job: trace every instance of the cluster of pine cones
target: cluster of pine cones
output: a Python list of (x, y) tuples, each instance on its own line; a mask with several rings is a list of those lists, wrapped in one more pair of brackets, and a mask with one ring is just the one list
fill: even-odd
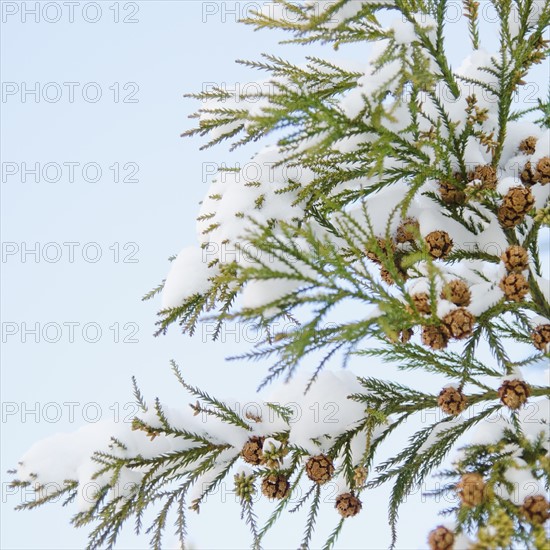
[[(322, 454), (308, 457), (305, 466), (305, 472), (308, 478), (319, 485), (323, 485), (332, 479), (335, 469), (332, 459), (328, 455)], [(270, 499), (282, 500), (289, 495), (290, 485), (288, 478), (283, 471), (276, 472), (272, 471), (263, 476), (261, 487), (262, 494)], [(244, 445), (241, 451), (241, 456), (245, 462), (254, 466), (266, 465), (266, 460), (263, 449), (265, 438), (252, 435)], [(352, 492), (344, 492), (337, 496), (335, 506), (341, 516), (345, 518), (357, 515), (362, 508), (362, 504), (358, 497)], [(254, 493), (254, 475), (240, 474), (235, 475), (235, 489), (238, 496), (242, 499), (250, 499)], [(367, 477), (364, 468), (357, 467), (355, 477), (356, 485), (361, 486)]]

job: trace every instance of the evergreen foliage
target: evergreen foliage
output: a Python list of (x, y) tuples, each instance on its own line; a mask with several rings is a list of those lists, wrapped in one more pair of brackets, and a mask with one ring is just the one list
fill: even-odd
[[(490, 0), (497, 17), (497, 52), (491, 56), (481, 49), (486, 40), (477, 1), (463, 1), (472, 56), (469, 70), (454, 70), (446, 54), (446, 0), (342, 0), (298, 3), (279, 0), (277, 13), (254, 13), (244, 22), (258, 29), (285, 30), (289, 41), (307, 46), (316, 42), (337, 48), (349, 43), (376, 43), (368, 73), (313, 56), (300, 67), (272, 53), (242, 64), (268, 74), (268, 85), (242, 98), (219, 88), (191, 95), (202, 103), (193, 117), (198, 123), (184, 135), (206, 137), (205, 148), (229, 140), (233, 148), (277, 135), (273, 169), (284, 167), (289, 175), (269, 194), (263, 181), (246, 182), (255, 199), (251, 210), (234, 212), (243, 229), (238, 239), (216, 237), (228, 222), (216, 214), (225, 192), (211, 192), (200, 215), (202, 251), (208, 259), (208, 290), (192, 293), (159, 311), (158, 334), (175, 324), (191, 335), (203, 319), (216, 320), (215, 340), (226, 321), (253, 322), (263, 330), (261, 342), (234, 359), (269, 362), (261, 388), (280, 379), (291, 383), (301, 364), (317, 362), (304, 392), (314, 391), (324, 370), (363, 359), (419, 372), (417, 388), (384, 378), (384, 369), (364, 369), (341, 406), (360, 413), (340, 432), (312, 434), (311, 440), (332, 463), (341, 494), (368, 501), (368, 491), (385, 483), (392, 487), (388, 509), (392, 546), (397, 543), (399, 506), (433, 474), (445, 481), (432, 496), (455, 495), (457, 505), (444, 510), (456, 543), (467, 535), (473, 548), (548, 548), (543, 501), (531, 501), (520, 485), (536, 481), (536, 495), (546, 499), (550, 481), (548, 428), (550, 387), (524, 382), (521, 373), (549, 361), (550, 296), (541, 247), (548, 218), (550, 104), (546, 92), (526, 108), (518, 110), (515, 98), (535, 65), (548, 62), (549, 0)], [(113, 438), (109, 449), (95, 452), (97, 491), (93, 505), (73, 516), (74, 526), (90, 526), (89, 548), (112, 547), (127, 521), (150, 534), (152, 548), (161, 548), (170, 515), (175, 513), (177, 533), (184, 547), (189, 509), (197, 512), (224, 479), (234, 483), (254, 548), (261, 548), (266, 534), (286, 513), (308, 508), (300, 548), (310, 547), (322, 501), (319, 483), (307, 478), (306, 466), (312, 447), (296, 441), (290, 408), (267, 401), (258, 415), (240, 415), (231, 405), (187, 383), (174, 363), (174, 374), (191, 401), (191, 414), (209, 419), (200, 430), (156, 401), (149, 406), (136, 384), (133, 389), (141, 410), (131, 427), (146, 442), (172, 442), (158, 452), (132, 453), (123, 439)], [(20, 464), (13, 485), (36, 487), (37, 499), (20, 506), (31, 509), (63, 496), (67, 503), (77, 499), (79, 479), (68, 479), (53, 493), (41, 494), (37, 472), (25, 473)], [(380, 447), (403, 434), (407, 420), (434, 409), (441, 411), (439, 419), (411, 433), (394, 456), (380, 460)], [(446, 393), (429, 393), (421, 384), (431, 377), (448, 380), (465, 397), (465, 410), (457, 415), (444, 413)], [(348, 499), (348, 508), (335, 510), (335, 526), (324, 547), (332, 549), (354, 508)], [(254, 495), (261, 492), (277, 501), (270, 517), (263, 522), (256, 514)], [(274, 197), (286, 201), (288, 214), (272, 215), (269, 206)], [(529, 255), (527, 265), (516, 264), (509, 247), (519, 247)], [(266, 289), (262, 301), (241, 299), (247, 288)], [(466, 474), (480, 474), (483, 487), (465, 487)], [(143, 516), (150, 507), (157, 513), (151, 525), (143, 526)], [(492, 434), (469, 441), (469, 436), (489, 427)], [(128, 492), (117, 490), (122, 480), (134, 480)], [(299, 487), (307, 487), (297, 505), (292, 498)], [(492, 362), (478, 359), (485, 348), (491, 350)], [(226, 441), (219, 426), (238, 434)], [(242, 447), (247, 441), (259, 445), (247, 454)], [(525, 190), (520, 198), (510, 194), (515, 189)], [(189, 496), (200, 480), (202, 491)], [(145, 298), (163, 291), (163, 283)], [(471, 494), (483, 493), (473, 505)]]

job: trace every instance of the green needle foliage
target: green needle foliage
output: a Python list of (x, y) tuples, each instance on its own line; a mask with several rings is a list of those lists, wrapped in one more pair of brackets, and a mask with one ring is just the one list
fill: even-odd
[[(266, 400), (256, 413), (240, 414), (233, 405), (187, 383), (174, 363), (173, 372), (191, 402), (185, 414), (166, 409), (158, 399), (149, 406), (134, 380), (134, 394), (140, 409), (129, 432), (112, 438), (109, 449), (94, 453), (96, 494), (72, 522), (90, 529), (89, 548), (112, 547), (127, 521), (149, 534), (152, 548), (163, 548), (163, 533), (174, 524), (183, 548), (187, 534), (188, 514), (207, 507), (207, 498), (229, 479), (241, 506), (241, 520), (250, 528), (252, 548), (262, 548), (266, 534), (289, 513), (305, 512), (304, 533), (295, 538), (301, 549), (312, 546), (322, 504), (321, 484), (336, 482), (335, 522), (323, 548), (333, 548), (349, 517), (357, 515), (375, 487), (389, 486), (389, 545), (397, 544), (399, 507), (429, 479), (441, 479), (429, 494), (453, 504), (442, 512), (449, 521), (425, 536), (431, 549), (448, 550), (465, 542), (475, 549), (547, 548), (549, 470), (548, 385), (522, 379), (548, 363), (550, 340), (550, 294), (544, 236), (549, 223), (549, 106), (546, 90), (534, 103), (518, 110), (517, 96), (538, 64), (548, 68), (549, 0), (488, 0), (496, 17), (488, 29), (476, 0), (463, 0), (464, 23), (472, 55), (462, 71), (453, 67), (448, 56), (448, 0), (344, 0), (299, 3), (277, 0), (273, 12), (252, 13), (243, 23), (285, 32), (286, 42), (337, 48), (375, 44), (367, 70), (311, 55), (300, 66), (274, 54), (241, 63), (268, 78), (262, 85), (238, 96), (220, 87), (189, 95), (202, 103), (193, 117), (197, 124), (183, 135), (206, 137), (205, 148), (227, 141), (232, 149), (269, 138), (277, 152), (271, 168), (287, 170), (274, 192), (261, 177), (242, 186), (242, 193), (256, 193), (250, 207), (236, 210), (230, 220), (218, 216), (226, 199), (223, 186), (207, 196), (208, 205), (199, 216), (209, 289), (193, 292), (159, 312), (158, 335), (175, 324), (191, 335), (202, 321), (216, 322), (215, 340), (228, 322), (253, 323), (262, 332), (259, 342), (232, 360), (259, 361), (268, 368), (259, 388), (274, 382), (294, 383), (299, 368), (314, 366), (303, 393), (314, 392), (328, 369), (368, 363), (337, 405), (356, 416), (343, 427), (298, 438), (291, 407)], [(23, 463), (14, 472), (14, 486), (35, 488), (36, 499), (19, 506), (27, 510), (61, 498), (67, 503), (77, 500), (84, 481), (68, 478), (48, 492), (39, 465)], [(276, 501), (268, 519), (260, 519), (256, 505), (259, 497)], [(231, 221), (243, 228), (237, 239), (219, 237)], [(243, 299), (248, 288), (264, 289), (263, 302)], [(399, 381), (399, 373), (418, 372), (414, 388)], [(231, 255), (209, 254), (212, 245), (231, 248)], [(219, 172), (231, 182), (240, 174), (238, 167)], [(166, 290), (170, 277), (144, 298), (149, 299)], [(276, 216), (270, 206), (286, 199), (286, 210)], [(496, 38), (496, 53), (489, 55), (482, 47)]]

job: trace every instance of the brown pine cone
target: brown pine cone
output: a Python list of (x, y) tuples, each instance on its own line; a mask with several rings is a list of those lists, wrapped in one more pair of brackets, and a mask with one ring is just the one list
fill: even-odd
[(550, 517), (550, 505), (546, 498), (542, 495), (533, 495), (525, 498), (522, 506), (520, 507), (520, 511), (531, 524), (540, 525), (544, 524)]
[(442, 320), (444, 325), (448, 330), (451, 337), (458, 339), (463, 339), (471, 335), (475, 324), (475, 316), (466, 309), (462, 307), (460, 307), (447, 314)]
[(529, 292), (529, 286), (526, 278), (520, 273), (511, 273), (501, 279), (499, 286), (504, 293), (506, 300), (518, 302), (522, 301)]
[(522, 221), (527, 213), (531, 210), (534, 205), (534, 198), (529, 188), (517, 186), (510, 189), (504, 197), (503, 202), (498, 211), (498, 217), (502, 226), (507, 228), (516, 226)]
[(502, 261), (503, 261), (508, 272), (520, 273), (526, 269), (527, 269), (529, 260), (527, 251), (522, 247), (518, 245), (512, 245), (505, 250), (501, 257)]
[(511, 208), (516, 212), (525, 214), (534, 206), (534, 199), (530, 190), (522, 186), (518, 186), (510, 189), (504, 197), (503, 204)]
[(503, 228), (510, 228), (514, 227), (522, 222), (525, 216), (519, 214), (512, 209), (508, 207), (504, 206), (500, 206), (498, 210), (498, 219)]
[(441, 293), (440, 297), (450, 301), (458, 306), (468, 306), (471, 302), (471, 293), (467, 284), (463, 281), (459, 279), (454, 279), (445, 285)]
[(334, 473), (334, 466), (332, 461), (328, 456), (321, 454), (322, 455), (313, 456), (309, 458), (306, 464), (306, 473), (309, 479), (321, 485), (329, 481)]
[(443, 388), (440, 393), (438, 399), (438, 406), (442, 409), (445, 414), (456, 416), (465, 410), (467, 403), (467, 399), (460, 389), (450, 386), (449, 387)]
[(401, 343), (405, 343), (409, 342), (411, 338), (414, 334), (414, 332), (412, 328), (408, 328), (410, 329), (405, 329), (400, 332), (399, 337)]
[[(372, 249), (366, 251), (366, 256), (372, 261), (376, 263), (381, 263), (376, 251), (373, 246)], [(387, 241), (382, 238), (376, 238), (379, 247), (384, 255), (385, 255), (387, 248)], [(390, 245), (390, 249), (393, 253), (394, 247), (392, 242)]]
[(524, 166), (524, 167), (520, 174), (520, 180), (524, 185), (529, 186), (536, 184), (537, 180), (532, 170), (532, 166), (529, 160)]
[(495, 189), (497, 181), (497, 174), (495, 168), (490, 165), (479, 165), (472, 171), (470, 171), (468, 175), (469, 181), (480, 180), (482, 183), (482, 187), (486, 189)]
[(252, 421), (256, 423), (260, 423), (263, 421), (262, 420), (261, 416), (257, 415), (250, 411), (245, 412), (245, 416), (247, 419)]
[(417, 220), (413, 218), (406, 218), (400, 225), (397, 229), (395, 239), (397, 243), (402, 244), (408, 242), (415, 243), (415, 233), (418, 231), (419, 225)]
[(485, 488), (486, 486), (482, 476), (478, 473), (468, 473), (463, 475), (457, 485), (458, 493), (462, 504), (467, 507), (475, 507), (479, 505), (483, 502)]
[(534, 154), (537, 141), (538, 140), (534, 136), (530, 136), (525, 139), (521, 141), (519, 146), (519, 150), (524, 153), (530, 155)]
[(342, 493), (336, 498), (336, 502), (335, 507), (339, 512), (342, 517), (346, 518), (354, 516), (358, 514), (362, 508), (362, 504), (360, 500), (351, 493)]
[(263, 456), (263, 445), (265, 438), (256, 436), (252, 436), (244, 445), (241, 454), (242, 458), (248, 463), (254, 465), (258, 465), (261, 463)]
[(453, 242), (447, 232), (439, 230), (429, 233), (425, 238), (425, 239), (430, 255), (434, 258), (445, 258), (451, 250), (453, 246)]
[(423, 327), (422, 332), (422, 343), (427, 346), (435, 350), (440, 350), (446, 348), (448, 343), (449, 338), (449, 334), (447, 329), (443, 326), (428, 325)]
[(273, 474), (263, 479), (262, 484), (262, 493), (270, 499), (277, 499), (279, 500), (285, 498), (287, 496), (290, 486), (288, 480), (285, 476), (280, 474), (278, 475)]
[(516, 410), (525, 404), (531, 393), (529, 385), (521, 380), (516, 379), (512, 380), (505, 380), (497, 391), (501, 402), (512, 410)]
[(430, 314), (431, 312), (429, 297), (428, 293), (423, 292), (419, 293), (414, 293), (411, 297), (415, 307), (419, 313)]
[(383, 281), (390, 286), (395, 284), (395, 281), (392, 276), (390, 272), (385, 267), (381, 266), (380, 269), (380, 274)]
[(533, 341), (534, 346), (541, 351), (545, 352), (548, 351), (549, 346), (550, 342), (550, 324), (545, 324), (541, 325), (538, 325), (534, 330), (531, 336)]
[[(407, 271), (401, 268), (401, 260), (402, 256), (398, 252), (394, 257), (396, 271), (398, 276), (401, 280), (406, 281), (408, 278)], [(389, 270), (382, 266), (380, 266), (380, 271), (381, 277), (387, 284), (391, 286), (391, 285), (395, 284), (395, 280)]]
[(453, 550), (455, 538), (454, 533), (445, 527), (441, 525), (432, 530), (429, 534), (428, 543), (431, 550)]
[(550, 157), (542, 157), (538, 162), (535, 170), (534, 177), (535, 180), (543, 185), (549, 184), (550, 180)]
[(451, 182), (447, 181), (439, 181), (439, 191), (441, 198), (441, 200), (447, 204), (453, 205), (460, 205), (464, 204), (466, 200), (466, 196), (465, 192), (456, 185)]
[[(380, 276), (385, 283), (390, 286), (395, 284), (395, 281), (390, 272), (384, 267), (380, 266)], [(407, 277), (406, 273), (400, 272), (401, 278), (402, 276), (405, 280)]]

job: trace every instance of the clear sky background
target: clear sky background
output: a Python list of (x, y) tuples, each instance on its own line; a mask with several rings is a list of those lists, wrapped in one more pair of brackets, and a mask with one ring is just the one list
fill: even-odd
[[(141, 302), (140, 297), (163, 279), (169, 268), (167, 258), (195, 241), (195, 216), (207, 187), (203, 171), (220, 162), (246, 162), (253, 150), (245, 149), (229, 154), (226, 147), (200, 152), (201, 139), (183, 140), (179, 134), (193, 124), (186, 118), (197, 105), (183, 98), (185, 92), (200, 90), (205, 83), (245, 83), (265, 77), (233, 63), (236, 58), (257, 59), (261, 52), (275, 52), (297, 61), (308, 55), (327, 53), (320, 47), (277, 47), (278, 34), (236, 24), (235, 7), (240, 17), (255, 3), (180, 1), (78, 3), (73, 12), (61, 2), (2, 2), (1, 50), (2, 262), (2, 362), (1, 379), (2, 417), (2, 504), (1, 547), (7, 549), (83, 548), (87, 533), (71, 528), (68, 521), (74, 509), (52, 505), (38, 511), (17, 513), (12, 510), (26, 495), (9, 491), (6, 472), (36, 440), (101, 419), (129, 421), (133, 412), (130, 377), (135, 374), (147, 398), (160, 397), (166, 404), (186, 406), (187, 398), (175, 385), (167, 362), (174, 358), (189, 381), (215, 394), (249, 400), (266, 370), (258, 364), (224, 363), (225, 356), (247, 349), (246, 328), (225, 332), (218, 343), (207, 342), (200, 329), (193, 339), (179, 334), (175, 326), (163, 338), (152, 337), (159, 301)], [(199, 516), (190, 513), (190, 538), (198, 548), (246, 548), (250, 539), (229, 494), (211, 498)], [(384, 549), (390, 542), (386, 514), (386, 489), (364, 494), (364, 512), (344, 530), (338, 548)], [(439, 506), (416, 495), (402, 509), (399, 548), (423, 548), (427, 532), (438, 522), (435, 513)], [(303, 516), (282, 523), (266, 541), (269, 547), (295, 548), (301, 539)], [(463, 54), (464, 25), (450, 24), (450, 54), (455, 65)], [(316, 544), (321, 544), (336, 522), (336, 513), (329, 503), (322, 512)], [(136, 549), (147, 547), (148, 535), (137, 537), (127, 530), (119, 547)], [(363, 45), (327, 55), (364, 59), (366, 51)], [(358, 374), (374, 374), (371, 365), (356, 364)], [(22, 173), (39, 163), (39, 174)], [(404, 381), (414, 383), (412, 375), (403, 375)], [(38, 15), (28, 12), (38, 6)]]

